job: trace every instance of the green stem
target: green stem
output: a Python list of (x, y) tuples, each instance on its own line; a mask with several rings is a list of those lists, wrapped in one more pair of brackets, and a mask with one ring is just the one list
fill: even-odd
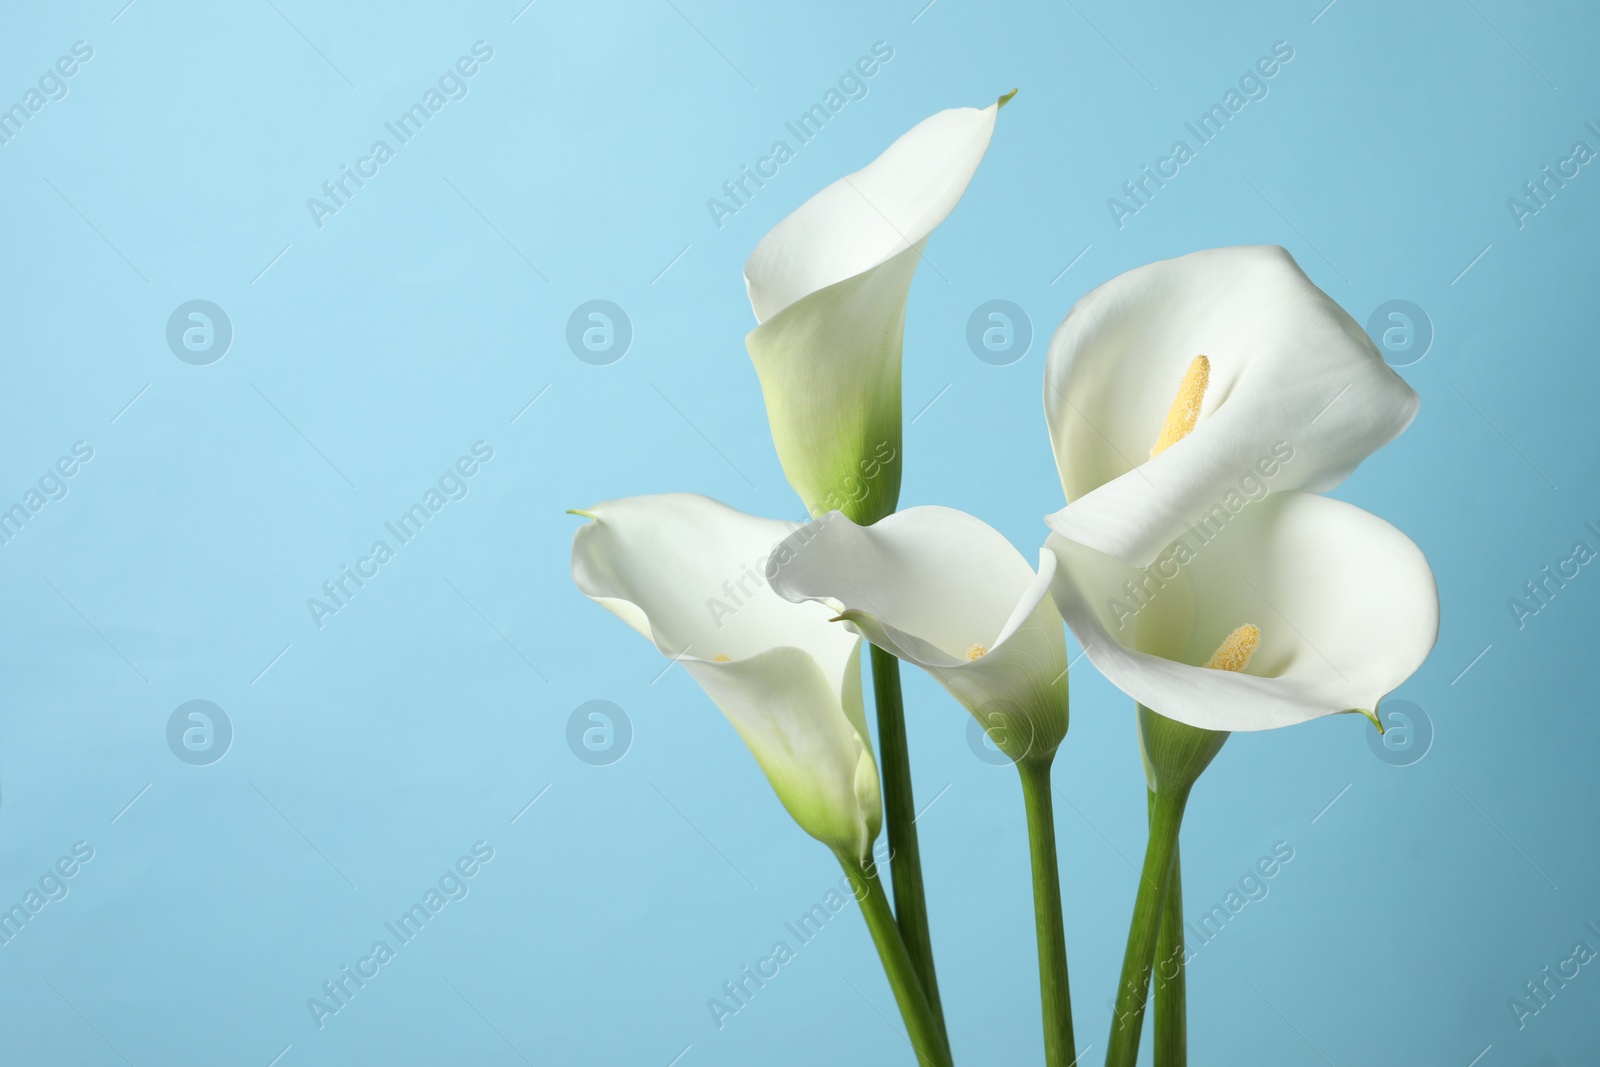
[(875, 867), (864, 868), (848, 855), (841, 853), (837, 857), (848, 875), (908, 1032), (909, 1039), (922, 1067), (953, 1067), (943, 1032), (930, 1007)]
[(1073, 1027), (1050, 781), (1051, 761), (1025, 760), (1017, 764), (1020, 773), (1029, 835), (1046, 1066), (1051, 1067), (1071, 1067), (1077, 1057)]
[(905, 947), (924, 992), (947, 1056), (948, 1044), (933, 958), (915, 822), (916, 817), (897, 658), (875, 646), (870, 647), (880, 753), (880, 773), (889, 845), (895, 912)]
[[(1155, 955), (1153, 1043), (1155, 1067), (1186, 1067), (1186, 972), (1181, 877), (1181, 849), (1175, 844)], [(1150, 799), (1153, 812), (1155, 795), (1152, 791)]]
[(1178, 836), (1189, 789), (1184, 788), (1168, 792), (1158, 792), (1151, 801), (1149, 839), (1136, 897), (1116, 1000), (1116, 1009), (1108, 1042), (1106, 1067), (1135, 1067), (1160, 923), (1165, 901), (1169, 877), (1176, 854)]

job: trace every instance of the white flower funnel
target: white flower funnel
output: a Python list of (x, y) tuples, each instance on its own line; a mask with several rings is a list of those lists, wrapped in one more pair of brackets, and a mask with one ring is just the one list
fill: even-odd
[(593, 520), (574, 535), (572, 575), (580, 590), (655, 643), (660, 652), (682, 663), (743, 738), (787, 810), (802, 828), (837, 851), (864, 862), (879, 831), (882, 817), (879, 781), (862, 705), (858, 639), (829, 622), (830, 613), (819, 605), (789, 603), (772, 592), (761, 576), (768, 554), (795, 524), (749, 516), (708, 498), (688, 493), (618, 499), (578, 512)]
[[(1306, 277), (1284, 248), (1256, 246), (1207, 250), (1141, 267), (1119, 276), (1082, 297), (1057, 330), (1048, 357), (1044, 401), (1057, 466), (1069, 505), (1047, 519), (1059, 535), (1141, 567), (1192, 524), (1259, 492), (1299, 489), (1321, 492), (1343, 481), (1365, 457), (1397, 436), (1412, 421), (1419, 398), (1385, 363), (1360, 326)], [(1152, 457), (1176, 391), (1196, 356), (1209, 360), (1209, 381), (1201, 386), (1193, 431)]]
[[(1312, 494), (1285, 491), (1247, 507), (1209, 541), (1175, 544), (1155, 566), (1142, 570), (1056, 534), (1046, 544), (1058, 560), (1052, 592), (1061, 613), (1097, 669), (1118, 688), (1161, 716), (1204, 730), (1239, 732), (1287, 726), (1337, 712), (1358, 711), (1374, 718), (1380, 699), (1405, 681), (1426, 659), (1437, 637), (1439, 613), (1435, 579), (1421, 551), (1398, 529), (1351, 504)], [(1240, 627), (1258, 628), (1260, 641), (1241, 672), (1203, 666)]]
[(910, 283), (926, 239), (957, 204), (989, 146), (999, 104), (982, 109), (965, 108), (942, 111), (914, 127), (865, 168), (826, 187), (771, 230), (751, 253), (743, 274), (758, 326), (745, 340), (763, 390), (773, 438), (787, 478), (812, 516), (836, 509), (867, 523), (894, 511), (900, 484), (901, 417), (901, 357), (905, 310)]
[(775, 552), (767, 574), (776, 592), (792, 601), (814, 600), (838, 608), (840, 620), (879, 647), (930, 672), (987, 729), (998, 747), (1013, 760), (1051, 757), (1068, 729), (1067, 664), (1062, 620), (1048, 594), (1055, 567), (1054, 556), (1043, 552), (1038, 575), (1004, 536), (971, 515), (949, 508), (928, 506), (906, 509), (865, 528), (835, 512), (798, 529)]

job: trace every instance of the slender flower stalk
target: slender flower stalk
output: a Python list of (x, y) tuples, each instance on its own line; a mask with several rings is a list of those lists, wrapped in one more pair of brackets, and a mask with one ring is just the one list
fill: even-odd
[(862, 862), (848, 852), (841, 851), (836, 854), (850, 881), (875, 945), (921, 1067), (953, 1067), (941, 1022), (936, 1017), (927, 999), (870, 855)]
[[(1107, 1067), (1133, 1067), (1136, 1061), (1150, 983), (1165, 914), (1182, 909), (1171, 895), (1179, 857), (1178, 842), (1183, 816), (1193, 785), (1221, 749), (1230, 734), (1183, 725), (1140, 705), (1138, 709), (1139, 732), (1149, 793), (1149, 837), (1130, 928), (1107, 1053)], [(1204, 665), (1212, 671), (1235, 671), (1246, 667), (1260, 641), (1258, 628), (1247, 624), (1231, 632)]]
[(1051, 757), (1040, 760), (1025, 760), (1016, 764), (1020, 773), (1029, 835), (1046, 1067), (1071, 1067), (1077, 1060), (1073, 1029), (1066, 948), (1050, 781)]
[[(572, 572), (579, 589), (655, 644), (661, 653), (682, 664), (739, 732), (785, 808), (803, 829), (830, 847), (848, 873), (923, 1067), (951, 1067), (948, 1043), (877, 875), (871, 852), (882, 821), (879, 782), (861, 700), (859, 638), (830, 622), (830, 612), (819, 604), (786, 602), (758, 581), (740, 579), (736, 590), (727, 577), (765, 568), (762, 561), (793, 524), (746, 515), (708, 498), (684, 493), (610, 500), (577, 513), (590, 520), (574, 537)], [(898, 676), (876, 669), (881, 704), (899, 707)], [(904, 731), (884, 748), (904, 762)], [(703, 601), (707, 589), (731, 598), (732, 606), (715, 597), (710, 612)]]
[[(1181, 926), (1182, 920), (1165, 917), (1181, 913), (1181, 880), (1178, 875), (1178, 842), (1184, 810), (1193, 785), (1221, 749), (1230, 734), (1196, 728), (1164, 717), (1140, 704), (1138, 711), (1139, 732), (1149, 794), (1149, 839), (1126, 950), (1106, 1066), (1132, 1067), (1136, 1059), (1154, 961), (1167, 958), (1157, 953), (1162, 927)], [(1246, 624), (1233, 629), (1202, 666), (1210, 671), (1237, 672), (1245, 669), (1262, 641), (1258, 626)], [(1170, 1028), (1165, 1047), (1172, 1047)], [(1178, 886), (1178, 898), (1173, 898), (1173, 886)], [(1180, 1029), (1178, 1040), (1180, 1047), (1184, 1040)]]
[(911, 965), (919, 980), (947, 1058), (949, 1051), (932, 950), (915, 818), (916, 814), (905, 725), (898, 659), (878, 647), (870, 646), (871, 664), (879, 742), (880, 770), (894, 894), (895, 916)]
[(1188, 789), (1152, 795), (1149, 837), (1138, 889), (1115, 1003), (1114, 1016), (1107, 1048), (1106, 1067), (1133, 1067), (1136, 1063), (1158, 934), (1168, 890), (1168, 881), (1177, 853), (1177, 843)]
[[(758, 325), (745, 340), (761, 385), (775, 446), (786, 477), (812, 516), (838, 510), (867, 525), (895, 512), (902, 475), (901, 361), (905, 314), (910, 284), (928, 238), (960, 201), (990, 143), (997, 115), (1010, 94), (989, 107), (944, 110), (914, 127), (865, 168), (829, 184), (771, 230), (756, 246), (745, 266), (746, 287)], [(897, 919), (942, 1034), (943, 1022), (928, 926), (897, 662), (873, 652), (873, 671)]]
[[(1157, 1023), (1159, 1067), (1174, 1067), (1186, 1061), (1179, 830), (1190, 790), (1233, 730), (1263, 730), (1349, 710), (1374, 716), (1379, 700), (1421, 665), (1437, 635), (1438, 606), (1433, 577), (1421, 552), (1394, 528), (1348, 504), (1293, 490), (1218, 504), (1225, 531), (1213, 527), (1197, 548), (1170, 537), (1184, 512), (1170, 495), (1138, 505), (1146, 491), (1119, 474), (1100, 487), (1118, 485), (1122, 533), (1098, 546), (1074, 539), (1096, 492), (1093, 471), (1063, 469), (1063, 476), (1088, 474), (1087, 492), (1054, 518), (1049, 547), (1058, 554), (1056, 602), (1090, 659), (1113, 683), (1135, 698), (1149, 797), (1149, 839), (1132, 917), (1107, 1054), (1107, 1067), (1134, 1067), (1155, 960), (1162, 964)], [(1219, 367), (1208, 354), (1189, 357), (1175, 396), (1156, 432), (1151, 404), (1133, 419), (1153, 441), (1146, 473), (1188, 464), (1178, 475), (1207, 492), (1203, 477), (1216, 474), (1208, 450), (1251, 448), (1258, 422), (1272, 414), (1245, 402), (1244, 375), (1267, 373), (1236, 363), (1237, 389), (1218, 403), (1208, 393)], [(1396, 389), (1359, 342), (1352, 342), (1328, 364), (1368, 375), (1375, 396), (1388, 396), (1393, 424), (1365, 440), (1321, 439), (1315, 456), (1318, 480), (1336, 479), (1409, 421), (1415, 398), (1402, 383)], [(1276, 276), (1327, 325), (1343, 314), (1270, 250), (1237, 250), (1225, 256), (1198, 257), (1226, 276), (1230, 261), (1263, 283)], [(1081, 368), (1117, 360), (1068, 343), (1058, 367)], [(1164, 564), (1141, 568), (1153, 555), (1165, 540)], [(1268, 374), (1265, 379), (1292, 393), (1293, 380)], [(1169, 365), (1181, 330), (1164, 339)], [(1238, 338), (1226, 338), (1228, 358), (1238, 359)], [(1072, 337), (1073, 311), (1056, 340)], [(1192, 273), (1177, 260), (1162, 270)], [(1274, 418), (1292, 407), (1285, 394)], [(1270, 622), (1266, 633), (1247, 618)], [(1230, 292), (1240, 279), (1222, 278)]]
[[(1156, 949), (1153, 1036), (1155, 1067), (1187, 1067), (1186, 1026), (1186, 964), (1181, 879), (1181, 848), (1175, 848), (1161, 917)], [(1155, 794), (1151, 791), (1150, 798), (1152, 813)]]
[[(1030, 835), (1046, 1052), (1048, 1067), (1068, 1067), (1075, 1059), (1049, 776), (1050, 764), (1068, 728), (1067, 661), (1060, 615), (1049, 595), (1056, 557), (1042, 551), (1038, 573), (1002, 534), (970, 515), (948, 508), (923, 506), (896, 513), (864, 527), (845, 514), (831, 513), (794, 532), (774, 553), (767, 580), (775, 591), (792, 602), (817, 601), (836, 610), (835, 620), (871, 641), (875, 676), (884, 660), (904, 659), (925, 669), (973, 715), (1021, 774)], [(894, 758), (890, 724), (879, 718), (892, 848), (896, 802), (890, 772)], [(898, 686), (886, 696), (898, 705)], [(911, 818), (908, 790), (904, 814)]]

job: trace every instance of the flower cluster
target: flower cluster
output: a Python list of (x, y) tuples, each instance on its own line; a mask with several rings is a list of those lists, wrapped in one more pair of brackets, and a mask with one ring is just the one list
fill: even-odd
[[(951, 1062), (920, 902), (914, 831), (898, 813), (895, 797), (910, 795), (895, 660), (924, 669), (980, 722), (1021, 771), (1033, 846), (1047, 1061), (1074, 1062), (1048, 786), (1049, 763), (1068, 732), (1066, 623), (1094, 667), (1136, 702), (1151, 802), (1151, 847), (1119, 994), (1118, 1020), (1141, 1017), (1166, 886), (1177, 881), (1176, 836), (1184, 799), (1229, 732), (1265, 730), (1351, 710), (1377, 720), (1378, 702), (1422, 665), (1438, 633), (1437, 593), (1426, 558), (1399, 530), (1355, 506), (1323, 495), (1409, 425), (1419, 398), (1387, 365), (1360, 327), (1278, 247), (1214, 248), (1137, 268), (1082, 296), (1054, 334), (1045, 371), (1044, 410), (1066, 506), (1048, 516), (1036, 565), (982, 519), (942, 506), (896, 511), (902, 472), (901, 362), (907, 295), (926, 241), (963, 196), (987, 150), (1006, 96), (988, 108), (943, 110), (906, 133), (868, 166), (824, 188), (760, 240), (744, 271), (757, 326), (745, 340), (760, 381), (777, 455), (801, 503), (838, 505), (804, 525), (750, 516), (699, 495), (633, 497), (590, 506), (573, 545), (572, 572), (579, 589), (683, 664), (740, 734), (795, 822), (835, 852), (851, 875), (922, 1063)], [(873, 882), (872, 844), (889, 822), (898, 923)], [(862, 637), (872, 646), (881, 759), (868, 731), (860, 671)], [(1138, 1028), (1113, 1034), (1107, 1063), (1133, 1063)], [(737, 610), (707, 611), (737, 575)]]

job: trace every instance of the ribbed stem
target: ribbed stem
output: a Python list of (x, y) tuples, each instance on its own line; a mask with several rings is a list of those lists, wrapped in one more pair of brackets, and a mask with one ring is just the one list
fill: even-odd
[[(1181, 876), (1181, 848), (1175, 845), (1157, 942), (1154, 977), (1153, 1051), (1155, 1067), (1186, 1067), (1186, 974)], [(1152, 791), (1149, 797), (1153, 811), (1155, 795)]]
[(889, 846), (895, 916), (908, 953), (940, 1035), (940, 1043), (948, 1056), (948, 1045), (931, 944), (915, 820), (916, 815), (903, 710), (898, 659), (874, 645), (870, 647), (880, 755), (879, 768)]
[(921, 1067), (953, 1067), (942, 1030), (932, 1013), (900, 931), (875, 869), (863, 869), (852, 857), (841, 853), (838, 857), (850, 880), (881, 961)]
[(1046, 1067), (1070, 1067), (1076, 1060), (1067, 960), (1050, 781), (1050, 762), (1025, 760), (1017, 764), (1020, 773), (1029, 835)]
[(1182, 789), (1156, 795), (1151, 802), (1149, 840), (1137, 892), (1116, 999), (1115, 1013), (1108, 1041), (1106, 1067), (1135, 1067), (1168, 881), (1177, 849), (1178, 835), (1188, 791)]

